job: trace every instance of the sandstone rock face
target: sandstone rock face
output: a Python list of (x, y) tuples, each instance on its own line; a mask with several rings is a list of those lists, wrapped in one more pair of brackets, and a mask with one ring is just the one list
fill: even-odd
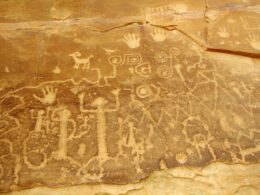
[(45, 0), (27, 1), (10, 0), (0, 2), (0, 193), (12, 192), (16, 194), (37, 194), (44, 191), (48, 194), (218, 194), (259, 194), (260, 152), (260, 25), (260, 0), (197, 0), (163, 0), (159, 2), (154, 0), (137, 1), (121, 0), (102, 1), (98, 0), (81, 1), (61, 0)]

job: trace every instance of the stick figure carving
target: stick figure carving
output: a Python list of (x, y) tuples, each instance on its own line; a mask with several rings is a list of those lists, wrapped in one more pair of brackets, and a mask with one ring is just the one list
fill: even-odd
[(115, 108), (105, 108), (109, 101), (102, 97), (97, 97), (91, 104), (92, 106), (96, 108), (97, 109), (84, 109), (84, 98), (85, 94), (83, 93), (82, 92), (79, 96), (80, 106), (80, 111), (84, 113), (96, 113), (97, 119), (97, 129), (98, 149), (98, 157), (104, 159), (108, 158), (108, 155), (106, 143), (106, 119), (105, 115), (106, 113), (110, 113), (118, 111), (120, 106), (119, 97), (120, 89), (116, 89), (111, 92), (115, 97), (116, 101)]

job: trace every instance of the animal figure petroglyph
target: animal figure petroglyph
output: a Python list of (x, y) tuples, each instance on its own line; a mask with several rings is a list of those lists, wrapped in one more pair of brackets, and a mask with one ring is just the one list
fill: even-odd
[(73, 67), (75, 69), (79, 69), (82, 64), (82, 69), (89, 69), (90, 67), (90, 59), (94, 57), (95, 56), (91, 54), (91, 55), (86, 58), (79, 58), (81, 57), (81, 53), (77, 51), (78, 52), (75, 52), (68, 55), (74, 58), (73, 59), (75, 63)]

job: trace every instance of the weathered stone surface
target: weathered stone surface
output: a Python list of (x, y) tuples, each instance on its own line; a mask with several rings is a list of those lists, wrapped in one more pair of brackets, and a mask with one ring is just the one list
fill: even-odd
[(258, 21), (260, 20), (260, 9), (259, 0), (258, 4), (231, 4), (227, 6), (229, 4), (223, 4), (216, 8), (210, 8), (206, 13), (207, 18), (208, 22), (207, 29), (208, 34), (207, 38), (208, 42), (208, 46), (211, 48), (237, 52), (254, 53), (260, 55), (260, 47), (259, 49), (260, 41), (259, 32), (260, 26)]
[[(257, 1), (190, 1), (126, 1), (20, 1), (0, 1), (0, 163), (0, 192), (15, 191), (40, 185), (48, 188), (83, 184), (90, 185), (99, 183), (95, 188), (108, 184), (106, 192), (112, 194), (126, 193), (145, 194), (189, 193), (224, 194), (257, 192), (260, 152), (260, 75), (259, 42), (260, 31), (258, 25), (259, 14)], [(168, 169), (152, 176), (144, 182), (138, 182), (159, 169)], [(187, 188), (191, 181), (198, 182), (198, 192), (193, 188)], [(126, 184), (121, 187), (115, 186), (120, 192), (109, 191), (115, 184)], [(155, 191), (153, 185), (164, 185), (161, 192)], [(229, 190), (225, 179), (236, 182)], [(176, 170), (187, 176), (174, 175)], [(231, 165), (219, 164), (215, 162), (221, 162)], [(65, 188), (73, 191), (75, 187)], [(240, 179), (233, 179), (241, 175)], [(184, 167), (190, 167), (191, 171)]]
[(192, 194), (199, 195), (204, 194), (209, 195), (213, 194), (234, 195), (258, 195), (260, 191), (259, 186), (259, 174), (260, 172), (259, 165), (225, 165), (221, 163), (215, 163), (203, 168), (193, 168), (181, 167), (170, 170), (157, 171), (148, 178), (136, 184), (120, 185), (98, 184), (100, 185), (83, 185), (72, 187), (65, 187), (57, 189), (42, 187), (37, 187), (33, 189), (21, 191), (17, 193), (12, 193), (15, 195), (28, 195), (44, 194), (82, 195), (86, 194), (91, 195), (98, 195), (102, 194), (111, 195), (116, 195), (120, 194), (125, 195), (154, 195), (163, 194), (161, 195), (176, 194), (181, 195)]

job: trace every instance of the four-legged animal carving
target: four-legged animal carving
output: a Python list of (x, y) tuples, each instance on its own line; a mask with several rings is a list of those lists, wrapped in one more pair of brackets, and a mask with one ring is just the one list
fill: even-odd
[(94, 55), (91, 55), (86, 58), (79, 58), (81, 57), (81, 53), (79, 52), (75, 52), (73, 53), (68, 55), (72, 57), (73, 57), (75, 64), (73, 68), (78, 69), (80, 68), (80, 65), (82, 65), (82, 69), (89, 69), (90, 67), (90, 59), (94, 57)]

